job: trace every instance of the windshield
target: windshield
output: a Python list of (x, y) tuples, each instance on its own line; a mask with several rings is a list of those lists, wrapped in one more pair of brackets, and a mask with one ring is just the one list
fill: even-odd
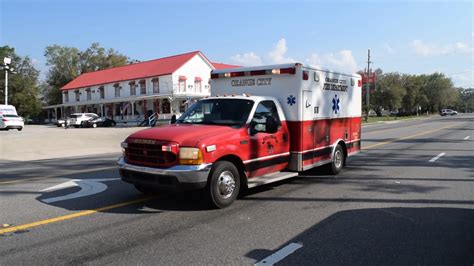
[(254, 103), (253, 101), (241, 99), (210, 99), (206, 100), (203, 100), (196, 103), (187, 110), (177, 121), (178, 124), (205, 124), (220, 125), (237, 126), (239, 127), (245, 124)]

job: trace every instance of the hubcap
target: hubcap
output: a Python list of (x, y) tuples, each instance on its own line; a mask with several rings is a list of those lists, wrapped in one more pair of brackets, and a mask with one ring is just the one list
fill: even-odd
[(334, 155), (334, 163), (336, 168), (340, 168), (342, 165), (342, 152), (340, 150), (336, 150), (335, 154)]
[(233, 174), (229, 171), (223, 171), (219, 176), (217, 184), (218, 189), (220, 196), (224, 199), (231, 197), (235, 188), (235, 182)]

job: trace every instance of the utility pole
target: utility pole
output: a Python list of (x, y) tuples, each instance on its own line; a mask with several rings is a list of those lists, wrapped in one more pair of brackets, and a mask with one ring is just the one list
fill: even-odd
[(8, 70), (9, 69), (5, 68), (5, 99), (4, 101), (5, 105), (8, 105)]
[(4, 104), (7, 105), (8, 105), (8, 74), (15, 74), (17, 73), (14, 68), (10, 66), (11, 62), (11, 58), (7, 57), (5, 57), (4, 60), (3, 65), (1, 65), (2, 69), (5, 70), (5, 93), (4, 91), (5, 99)]
[(367, 71), (366, 78), (367, 76), (366, 83), (366, 114), (365, 121), (368, 122), (370, 106), (369, 103), (370, 84), (369, 79), (370, 81), (370, 64), (372, 63), (370, 60), (370, 48), (368, 51)]

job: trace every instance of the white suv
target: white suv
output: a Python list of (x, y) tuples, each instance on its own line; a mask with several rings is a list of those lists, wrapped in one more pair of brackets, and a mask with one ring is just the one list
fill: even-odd
[(69, 126), (79, 127), (81, 126), (83, 121), (85, 121), (99, 117), (97, 114), (93, 113), (75, 113), (71, 115), (70, 115), (66, 122)]
[(452, 115), (457, 115), (458, 113), (457, 111), (449, 109), (442, 109), (440, 114), (441, 116)]

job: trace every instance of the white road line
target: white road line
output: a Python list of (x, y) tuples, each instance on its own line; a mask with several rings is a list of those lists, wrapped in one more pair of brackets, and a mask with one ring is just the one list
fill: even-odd
[(79, 191), (74, 193), (56, 197), (41, 200), (46, 203), (53, 203), (59, 201), (67, 200), (91, 195), (103, 192), (107, 189), (107, 185), (100, 182), (120, 180), (119, 178), (109, 178), (107, 179), (76, 179), (69, 181), (63, 183), (55, 186), (40, 190), (40, 192), (47, 192), (54, 191), (76, 186), (78, 186), (82, 189)]
[(438, 154), (435, 158), (434, 156), (433, 158), (428, 161), (430, 162), (434, 162), (440, 158), (441, 157), (445, 155), (447, 153), (442, 153)]
[(463, 139), (466, 140), (467, 140), (471, 137), (469, 136), (467, 136)]
[(290, 244), (281, 249), (275, 253), (267, 257), (255, 264), (256, 266), (267, 265), (273, 265), (278, 262), (280, 261), (289, 255), (293, 253), (298, 249), (302, 247), (303, 247), (303, 245), (298, 243), (290, 243)]

